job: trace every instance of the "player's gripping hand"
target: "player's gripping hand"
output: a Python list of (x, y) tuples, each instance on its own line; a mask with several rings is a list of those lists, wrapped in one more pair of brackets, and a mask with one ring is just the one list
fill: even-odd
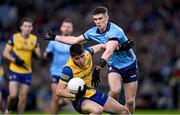
[(77, 92), (75, 99), (76, 97), (76, 100), (78, 100), (84, 96), (88, 87), (84, 84), (84, 86), (83, 90), (81, 90), (81, 86), (79, 86), (78, 90), (78, 94)]
[(17, 57), (15, 59), (15, 63), (19, 66), (23, 66), (24, 65), (24, 61), (21, 59)]
[(134, 41), (130, 40), (128, 40), (128, 41), (120, 45), (119, 50), (124, 51), (126, 51), (130, 49), (134, 46)]
[(48, 28), (47, 27), (43, 27), (40, 29), (39, 36), (44, 40), (55, 40), (55, 38), (56, 34)]
[(95, 87), (97, 87), (99, 85), (100, 81), (100, 71), (102, 69), (98, 66), (97, 65), (94, 69), (94, 71), (92, 77), (92, 84), (91, 85)]

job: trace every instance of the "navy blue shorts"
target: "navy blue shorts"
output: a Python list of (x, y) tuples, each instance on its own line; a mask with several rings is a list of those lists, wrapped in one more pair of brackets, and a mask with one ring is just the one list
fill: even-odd
[(109, 73), (114, 72), (115, 72), (121, 75), (122, 77), (123, 83), (129, 83), (135, 81), (137, 81), (138, 77), (137, 76), (138, 71), (137, 73), (137, 62), (136, 61), (134, 62), (130, 65), (124, 68), (120, 69), (118, 69), (114, 67), (109, 67)]
[(51, 83), (55, 83), (58, 84), (59, 82), (60, 76), (55, 75), (51, 75)]
[(76, 101), (72, 101), (72, 104), (75, 110), (80, 113), (83, 113), (81, 109), (81, 105), (83, 101), (88, 100), (90, 100), (97, 103), (103, 107), (106, 102), (108, 98), (108, 95), (105, 94), (101, 92), (97, 91), (96, 92), (92, 97), (88, 98), (82, 98)]
[(31, 83), (32, 73), (26, 74), (17, 73), (12, 71), (10, 71), (9, 74), (9, 81), (16, 81), (20, 83), (30, 85)]

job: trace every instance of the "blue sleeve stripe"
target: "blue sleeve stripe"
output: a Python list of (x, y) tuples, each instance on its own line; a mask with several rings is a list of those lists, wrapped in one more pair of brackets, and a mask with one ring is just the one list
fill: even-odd
[(14, 37), (12, 35), (8, 41), (8, 44), (13, 46), (14, 44)]
[(114, 38), (116, 37), (112, 38), (109, 38), (109, 42), (111, 40), (119, 41), (118, 38)]
[(62, 71), (62, 73), (60, 79), (63, 81), (68, 82), (73, 76), (73, 74), (72, 70), (69, 66), (65, 66)]
[(94, 54), (94, 50), (91, 48), (85, 48), (86, 52), (87, 50), (92, 56)]

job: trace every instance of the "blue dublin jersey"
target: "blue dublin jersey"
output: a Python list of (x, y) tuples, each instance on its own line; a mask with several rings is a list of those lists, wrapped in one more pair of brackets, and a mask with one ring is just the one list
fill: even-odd
[(62, 70), (66, 63), (68, 58), (69, 58), (70, 54), (69, 47), (70, 49), (70, 45), (65, 44), (55, 41), (50, 41), (46, 49), (46, 52), (50, 52), (53, 53), (53, 59), (51, 64), (50, 71), (51, 76), (61, 76), (61, 74)]
[[(94, 41), (98, 43), (102, 43), (106, 44), (111, 38), (116, 38), (118, 40), (119, 44), (121, 44), (125, 43), (128, 39), (125, 34), (123, 30), (121, 29), (123, 28), (121, 28), (115, 24), (111, 22), (108, 22), (106, 30), (104, 32), (100, 33), (99, 29), (96, 27), (94, 27), (86, 31), (83, 35), (86, 40), (90, 40)], [(109, 61), (109, 63), (108, 61), (109, 66), (112, 66), (116, 68), (121, 69), (128, 66), (133, 63), (136, 59), (136, 57), (132, 49), (130, 49), (126, 51), (115, 51)]]

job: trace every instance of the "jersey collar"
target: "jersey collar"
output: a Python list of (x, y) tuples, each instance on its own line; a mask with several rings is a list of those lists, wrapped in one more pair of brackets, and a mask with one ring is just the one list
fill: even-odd
[(111, 23), (109, 21), (107, 24), (106, 30), (104, 32), (100, 32), (100, 31), (97, 27), (96, 33), (101, 34), (106, 32), (110, 30), (110, 27)]

